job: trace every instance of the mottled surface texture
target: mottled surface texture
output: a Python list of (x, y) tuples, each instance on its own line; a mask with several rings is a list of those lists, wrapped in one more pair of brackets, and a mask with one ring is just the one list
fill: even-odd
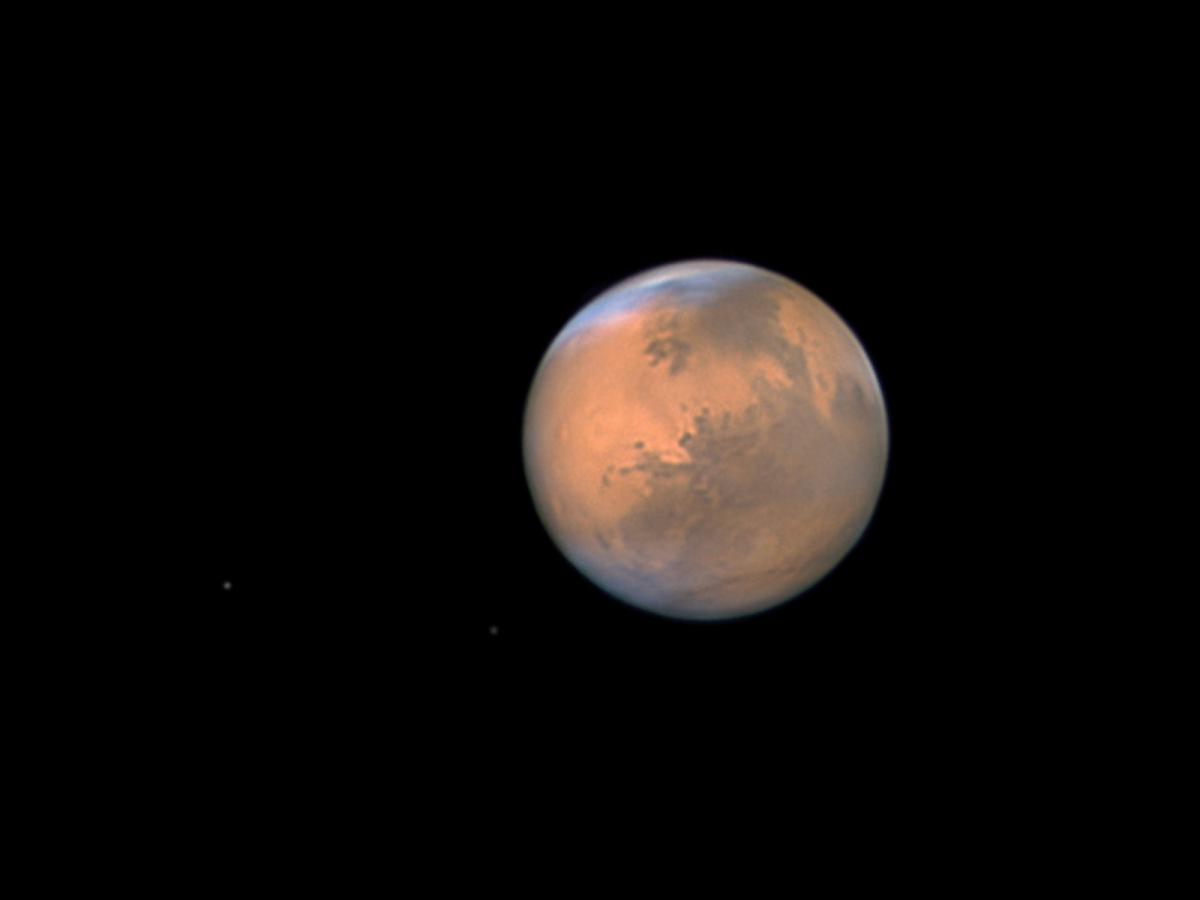
[(881, 489), (888, 451), (887, 421), (878, 383), (865, 353), (846, 325), (815, 295), (785, 278), (752, 266), (721, 261), (693, 261), (662, 267), (620, 283), (593, 301), (569, 322), (546, 353), (531, 389), (524, 426), (525, 467), (539, 514), (561, 551), (594, 582), (628, 603), (663, 615), (695, 619), (727, 618), (760, 611), (800, 593), (830, 571), (853, 546), (869, 521)]

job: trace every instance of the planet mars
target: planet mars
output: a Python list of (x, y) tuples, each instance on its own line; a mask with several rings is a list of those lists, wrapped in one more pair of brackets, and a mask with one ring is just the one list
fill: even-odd
[(884, 480), (889, 441), (887, 418), (878, 380), (862, 345), (830, 306), (799, 284), (765, 269), (737, 262), (699, 259), (655, 268), (617, 284), (586, 305), (562, 329), (543, 357), (528, 395), (523, 434), (525, 469), (537, 512), (555, 544), (575, 567), (602, 589), (637, 608), (672, 618), (718, 620), (755, 614), (794, 598), (823, 578), (853, 549), (873, 515)]

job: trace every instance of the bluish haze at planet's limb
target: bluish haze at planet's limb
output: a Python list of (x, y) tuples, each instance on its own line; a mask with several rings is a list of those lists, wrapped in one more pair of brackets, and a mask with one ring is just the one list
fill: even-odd
[(539, 515), (562, 553), (593, 582), (631, 604), (672, 618), (729, 619), (775, 606), (810, 587), (845, 557), (867, 526), (881, 490), (888, 453), (888, 425), (878, 382), (863, 349), (845, 324), (814, 294), (777, 274), (741, 263), (705, 260), (662, 266), (621, 282), (584, 307), (560, 332), (543, 358), (530, 391), (524, 426), (525, 470)]

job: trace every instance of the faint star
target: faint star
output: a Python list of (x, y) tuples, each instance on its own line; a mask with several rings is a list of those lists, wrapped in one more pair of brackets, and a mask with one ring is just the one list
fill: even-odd
[(498, 635), (499, 630), (498, 626), (493, 625), (489, 627), (489, 634), (493, 636)]
[(232, 586), (232, 582), (227, 581), (223, 583), (223, 587), (225, 591), (231, 590)]

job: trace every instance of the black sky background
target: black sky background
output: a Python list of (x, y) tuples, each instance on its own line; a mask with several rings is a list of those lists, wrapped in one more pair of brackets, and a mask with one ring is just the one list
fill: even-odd
[[(425, 60), (405, 46), (286, 42), (276, 29), (188, 57), (168, 40), (64, 79), (28, 138), (46, 175), (26, 176), (40, 200), (25, 229), (39, 275), (10, 338), (39, 359), (21, 377), (61, 397), (39, 407), (52, 476), (30, 534), (77, 537), (80, 550), (54, 551), (38, 572), (73, 582), (34, 610), (49, 622), (33, 679), (62, 686), (48, 713), (71, 728), (67, 764), (94, 766), (83, 784), (143, 784), (162, 812), (260, 847), (262, 821), (306, 828), (328, 808), (376, 807), (349, 817), (386, 842), (392, 832), (374, 827), (426, 790), (448, 847), (473, 830), (492, 846), (525, 814), (535, 786), (598, 822), (610, 795), (616, 820), (661, 846), (645, 808), (667, 808), (702, 822), (720, 800), (762, 799), (774, 817), (720, 818), (714, 833), (769, 844), (759, 824), (794, 815), (819, 793), (847, 820), (867, 817), (902, 847), (923, 815), (956, 826), (1037, 789), (1038, 816), (1083, 758), (1062, 736), (1107, 699), (1101, 675), (1120, 652), (1099, 640), (1106, 608), (1063, 564), (1079, 541), (1069, 482), (1091, 472), (1059, 435), (1077, 423), (1094, 373), (1066, 364), (1096, 306), (1081, 278), (1112, 219), (1089, 141), (1070, 139), (1089, 102), (1073, 76), (1018, 86), (1023, 65), (1001, 40), (990, 58), (973, 35), (945, 42), (917, 20), (928, 45), (852, 26), (849, 52), (821, 52), (820, 32), (689, 46), (678, 60), (630, 32), (612, 42), (560, 41), (549, 56), (506, 52)], [(888, 473), (872, 525), (841, 565), (799, 599), (756, 616), (724, 623), (675, 622), (632, 609), (589, 584), (558, 552), (536, 517), (522, 470), (521, 426), (527, 392), (543, 352), (574, 312), (612, 284), (651, 266), (693, 258), (735, 259), (774, 270), (819, 294), (858, 335), (878, 373), (891, 425)]]
[[(1112, 176), (1143, 132), (1112, 118), (1114, 102), (1146, 107), (1113, 60), (1121, 41), (1089, 40), (1085, 21), (953, 21), (897, 8), (827, 26), (725, 20), (703, 40), (597, 10), (580, 23), (514, 22), (522, 42), (500, 34), (515, 11), (435, 29), (410, 17), (388, 29), (279, 15), (180, 24), (107, 21), (129, 47), (80, 18), (56, 22), (14, 84), (31, 120), (13, 133), (27, 156), (11, 179), (34, 196), (9, 250), (32, 270), (7, 311), (17, 407), (30, 406), (36, 467), (13, 472), (40, 497), (9, 554), (35, 575), (40, 602), (9, 605), (39, 621), (5, 633), (30, 658), (16, 690), (46, 723), (22, 732), (43, 741), (52, 777), (107, 835), (122, 816), (139, 819), (162, 845), (198, 847), (201, 872), (218, 856), (306, 874), (306, 865), (273, 866), (269, 851), (346, 841), (355, 852), (411, 858), (410, 830), (457, 858), (438, 875), (488, 866), (473, 850), (522, 843), (509, 865), (538, 868), (548, 853), (520, 827), (531, 817), (578, 845), (573, 819), (615, 825), (596, 846), (623, 859), (639, 848), (702, 873), (732, 843), (803, 872), (801, 825), (832, 839), (861, 872), (890, 848), (900, 862), (876, 870), (892, 884), (904, 860), (967, 859), (996, 835), (984, 878), (1037, 851), (1020, 843), (1042, 829), (1041, 853), (1060, 852), (1059, 809), (1087, 815), (1108, 801), (1094, 749), (1121, 743), (1082, 727), (1089, 713), (1104, 723), (1131, 667), (1127, 612), (1146, 592), (1111, 590), (1107, 554), (1077, 523), (1096, 509), (1097, 530), (1119, 530), (1107, 497), (1143, 489), (1100, 455), (1122, 428), (1156, 447), (1136, 404), (1109, 401), (1139, 379), (1111, 364), (1077, 365), (1136, 217), (1123, 214)], [(776, 271), (818, 293), (858, 335), (878, 373), (891, 425), (888, 473), (872, 525), (842, 564), (806, 594), (770, 612), (726, 623), (680, 623), (636, 611), (591, 586), (557, 551), (537, 519), (525, 481), (520, 444), (525, 397), (543, 352), (572, 314), (607, 287), (650, 266), (698, 257), (740, 260)], [(693, 820), (713, 843), (662, 853), (674, 819)], [(1119, 315), (1100, 355), (1147, 339)], [(1145, 294), (1114, 290), (1125, 313)]]
[[(139, 214), (130, 218), (143, 268), (126, 302), (131, 327), (152, 335), (132, 376), (154, 417), (144, 458), (162, 489), (152, 502), (164, 527), (154, 540), (160, 591), (193, 598), (152, 612), (171, 636), (161, 652), (217, 653), (237, 681), (284, 669), (300, 682), (378, 683), (415, 659), (481, 680), (540, 670), (547, 691), (641, 680), (664, 690), (687, 677), (749, 685), (767, 667), (756, 697), (786, 695), (796, 681), (865, 703), (891, 690), (944, 691), (948, 703), (977, 688), (954, 670), (996, 650), (1021, 602), (997, 597), (999, 572), (977, 568), (992, 480), (981, 460), (1003, 436), (978, 434), (984, 385), (975, 355), (992, 326), (980, 312), (1002, 299), (1010, 259), (1040, 252), (1034, 242), (996, 237), (1022, 215), (1011, 203), (1022, 177), (971, 151), (970, 123), (948, 111), (921, 118), (884, 103), (874, 112), (776, 114), (733, 131), (713, 124), (674, 126), (652, 113), (627, 123), (598, 114), (560, 125), (550, 112), (514, 121), (479, 109), (480, 120), (421, 143), (393, 125), (314, 134), (305, 115), (235, 108), (198, 136), (180, 134), (140, 172)], [(859, 336), (879, 372), (893, 432), (888, 477), (872, 527), (842, 566), (801, 599), (769, 613), (725, 624), (677, 623), (632, 610), (589, 585), (555, 550), (534, 514), (521, 468), (520, 426), (526, 392), (544, 349), (577, 309), (608, 286), (649, 266), (696, 257), (734, 258), (779, 271), (826, 298)]]
[[(568, 128), (536, 113), (518, 126), (496, 116), (418, 148), (391, 123), (374, 135), (311, 138), (258, 115), (164, 142), (174, 149), (138, 162), (138, 190), (113, 189), (127, 210), (94, 265), (123, 289), (102, 324), (130, 330), (111, 361), (133, 443), (121, 442), (121, 466), (146, 487), (132, 513), (138, 537), (108, 556), (119, 598), (82, 621), (121, 638), (103, 651), (106, 670), (124, 673), (138, 726), (176, 735), (192, 759), (216, 760), (195, 785), (220, 797), (261, 782), (286, 810), (303, 799), (289, 787), (314, 757), (361, 760), (335, 771), (371, 779), (415, 754), (422, 772), (450, 772), (447, 789), (512, 791), (587, 762), (589, 791), (626, 777), (661, 780), (660, 753), (676, 774), (709, 771), (723, 759), (756, 760), (743, 774), (767, 794), (818, 781), (911, 804), (930, 781), (976, 780), (986, 758), (988, 791), (1012, 786), (1025, 730), (997, 731), (996, 721), (1059, 722), (1063, 708), (1045, 682), (1063, 617), (1048, 610), (1028, 530), (1012, 531), (1011, 494), (1029, 412), (989, 355), (1018, 281), (1045, 251), (1021, 198), (1024, 175), (947, 144), (967, 142), (960, 119), (795, 114), (768, 131), (665, 127), (654, 114), (631, 123), (586, 116)], [(845, 319), (868, 351), (882, 384), (892, 434), (888, 476), (870, 529), (840, 566), (802, 597), (770, 612), (727, 623), (680, 623), (633, 610), (592, 586), (557, 552), (535, 515), (523, 474), (520, 437), (526, 393), (545, 348), (576, 310), (612, 283), (650, 266), (695, 257), (738, 259), (777, 271), (817, 292)]]
[[(538, 69), (430, 83), (387, 56), (366, 57), (334, 79), (318, 66), (184, 69), (155, 80), (135, 66), (107, 81), (73, 80), (56, 115), (68, 133), (44, 147), (61, 203), (46, 214), (75, 250), (69, 265), (47, 269), (71, 284), (85, 283), (56, 339), (79, 343), (98, 363), (72, 390), (78, 435), (92, 447), (79, 475), (109, 499), (93, 504), (92, 531), (113, 537), (90, 570), (120, 588), (114, 604), (84, 608), (76, 627), (120, 632), (133, 650), (109, 662), (170, 692), (254, 719), (264, 706), (301, 715), (313, 702), (340, 714), (403, 702), (558, 710), (610, 705), (629, 713), (704, 706), (717, 692), (731, 709), (775, 710), (817, 704), (854, 731), (907, 721), (943, 728), (1024, 682), (1065, 616), (1047, 611), (1033, 532), (1054, 515), (1013, 514), (1037, 417), (1023, 381), (1038, 355), (1038, 330), (1014, 328), (1014, 308), (1059, 316), (1072, 302), (1048, 264), (1069, 254), (1061, 222), (1077, 160), (1050, 138), (1058, 107), (1014, 98), (1002, 66), (953, 80), (939, 64), (807, 65), (802, 76), (777, 68), (733, 80), (693, 70), (617, 85), (603, 77), (558, 86)], [(559, 554), (537, 520), (524, 479), (520, 441), (525, 396), (544, 349), (578, 308), (615, 282), (651, 266), (697, 257), (736, 259), (774, 270), (814, 290), (844, 318), (867, 349), (881, 381), (892, 434), (888, 473), (874, 522), (844, 563), (800, 599), (764, 614), (719, 624), (672, 622), (631, 609), (588, 584)]]

